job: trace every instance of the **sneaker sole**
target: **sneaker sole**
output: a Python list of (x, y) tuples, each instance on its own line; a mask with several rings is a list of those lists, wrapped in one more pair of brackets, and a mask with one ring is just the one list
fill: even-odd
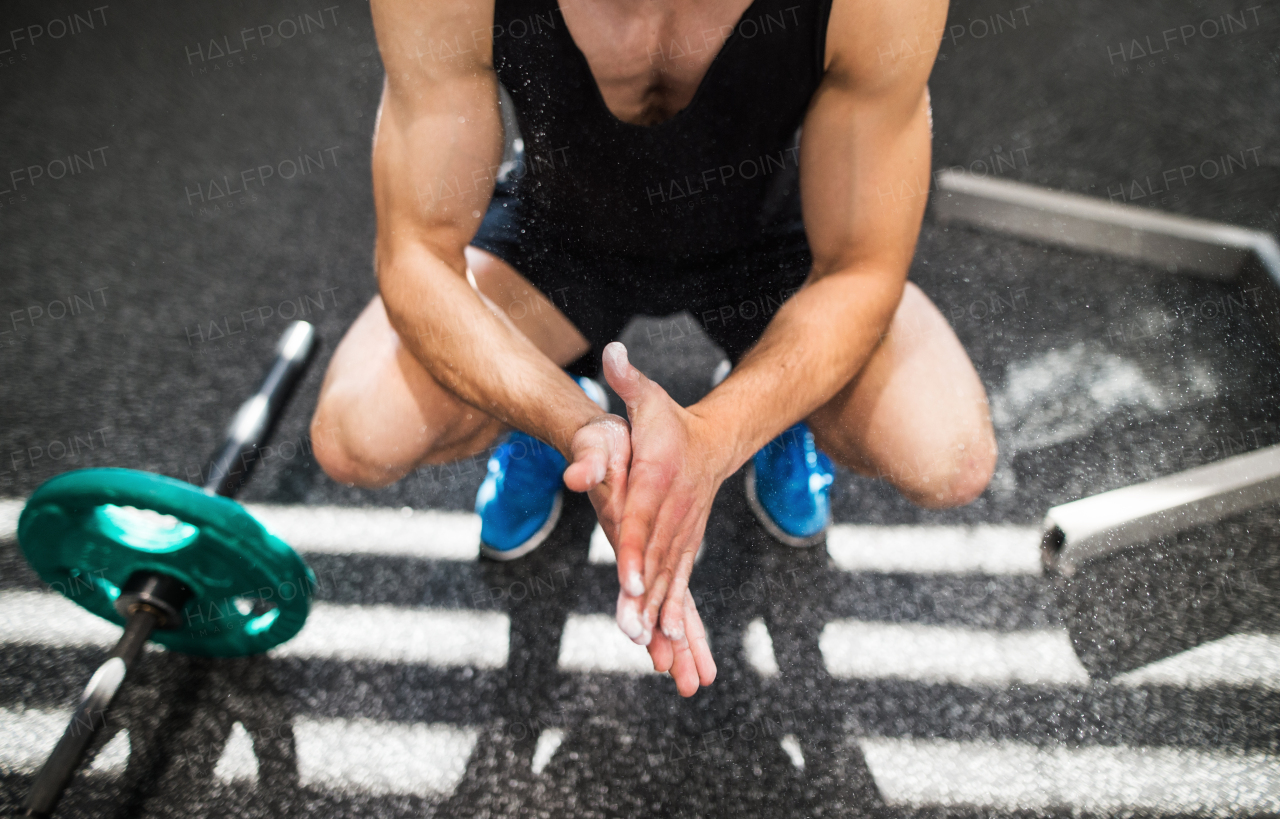
[(784, 544), (796, 548), (810, 548), (825, 541), (830, 524), (825, 525), (819, 533), (808, 537), (799, 537), (791, 535), (780, 529), (759, 501), (756, 489), (756, 473), (753, 461), (749, 462), (744, 477), (744, 489), (748, 504), (757, 519), (770, 535)]
[(561, 515), (563, 503), (563, 490), (556, 494), (551, 512), (546, 522), (526, 541), (513, 549), (500, 550), (481, 542), (480, 547), (480, 554), (489, 559), (502, 562), (514, 560), (528, 554), (542, 544), (554, 529)]

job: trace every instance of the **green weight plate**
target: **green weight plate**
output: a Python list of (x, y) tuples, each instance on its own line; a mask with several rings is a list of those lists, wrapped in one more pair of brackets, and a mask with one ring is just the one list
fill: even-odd
[(44, 581), (89, 611), (123, 626), (124, 621), (113, 605), (127, 579), (136, 571), (153, 571), (173, 576), (193, 591), (177, 628), (154, 631), (152, 639), (172, 650), (197, 655), (228, 657), (260, 653), (296, 635), (308, 615), (315, 578), (302, 559), (233, 500), (206, 494), (196, 486), (167, 477), (133, 470), (108, 468), (72, 471), (48, 480), (32, 495), (19, 518), (18, 537), (27, 560)]

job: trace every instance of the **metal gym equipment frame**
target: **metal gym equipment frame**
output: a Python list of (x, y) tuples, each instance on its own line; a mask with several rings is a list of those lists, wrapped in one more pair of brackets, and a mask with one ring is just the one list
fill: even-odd
[[(1219, 280), (1260, 284), (1262, 310), (1259, 317), (1280, 338), (1280, 245), (1266, 232), (1161, 212), (1138, 206), (1117, 204), (1082, 195), (1044, 189), (1024, 183), (973, 176), (951, 170), (939, 172), (932, 206), (939, 222), (964, 224), (1050, 245), (1141, 262), (1167, 270)], [(1090, 560), (1280, 500), (1280, 446), (1272, 446), (1158, 479), (1087, 497), (1049, 509), (1044, 520), (1040, 556), (1046, 573), (1069, 576)]]

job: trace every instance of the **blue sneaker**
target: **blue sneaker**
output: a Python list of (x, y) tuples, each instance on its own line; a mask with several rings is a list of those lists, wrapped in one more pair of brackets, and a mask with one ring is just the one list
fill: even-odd
[(812, 432), (802, 421), (787, 430), (757, 453), (748, 464), (745, 477), (746, 494), (750, 507), (767, 531), (785, 544), (796, 547), (812, 546), (824, 539), (831, 520), (830, 487), (834, 479), (834, 468), (828, 456), (817, 450)]
[[(482, 520), (480, 552), (483, 556), (500, 561), (509, 561), (527, 554), (539, 546), (553, 530), (560, 516), (563, 502), (563, 474), (568, 464), (564, 457), (550, 445), (520, 431), (513, 431), (495, 451), (487, 463), (487, 474), (476, 496), (475, 510)], [(593, 400), (607, 410), (607, 396), (597, 382), (578, 377), (577, 382)]]

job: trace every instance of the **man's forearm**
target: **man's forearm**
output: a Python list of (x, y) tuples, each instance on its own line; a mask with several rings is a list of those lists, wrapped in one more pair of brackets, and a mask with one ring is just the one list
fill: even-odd
[(706, 421), (717, 441), (715, 447), (727, 475), (737, 469), (774, 437), (827, 402), (860, 371), (882, 338), (902, 296), (906, 277), (866, 267), (833, 273), (810, 283), (797, 292), (775, 315), (758, 343), (721, 385), (689, 410)]
[(493, 312), (466, 280), (424, 245), (398, 246), (391, 258), (379, 266), (379, 282), (388, 316), (406, 347), (436, 381), (466, 403), (504, 423), (544, 440), (567, 456), (575, 430), (602, 412), (562, 371), (502, 315)]

